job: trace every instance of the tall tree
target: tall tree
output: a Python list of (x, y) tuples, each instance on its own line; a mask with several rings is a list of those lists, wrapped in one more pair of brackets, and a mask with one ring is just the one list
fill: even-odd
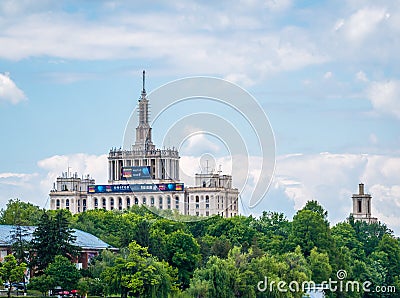
[(325, 217), (325, 213), (313, 204), (310, 204), (312, 208), (309, 206), (297, 212), (293, 219), (291, 232), (289, 236), (289, 241), (295, 248), (298, 244), (300, 246), (305, 256), (309, 256), (311, 251), (315, 246), (323, 252), (330, 252), (332, 245), (332, 239), (328, 222)]
[(168, 263), (179, 269), (178, 270), (179, 282), (181, 282), (183, 287), (186, 288), (189, 286), (190, 277), (191, 278), (196, 267), (201, 259), (200, 251), (200, 247), (196, 240), (193, 236), (182, 231), (178, 230), (167, 236), (167, 245), (169, 254)]
[(31, 253), (32, 259), (30, 263), (30, 267), (40, 273), (51, 263), (54, 261), (55, 256), (60, 255), (71, 259), (78, 255), (80, 248), (74, 244), (76, 238), (73, 234), (73, 230), (69, 226), (66, 211), (61, 210), (56, 213), (55, 217), (51, 217), (47, 212), (44, 212), (36, 229), (33, 233), (33, 237), (31, 241)]

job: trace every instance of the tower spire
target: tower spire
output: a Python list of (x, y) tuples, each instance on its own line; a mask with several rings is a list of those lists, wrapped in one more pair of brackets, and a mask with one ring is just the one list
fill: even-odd
[(139, 122), (136, 131), (135, 150), (142, 150), (146, 151), (155, 149), (152, 143), (151, 132), (151, 128), (149, 122), (149, 103), (146, 92), (145, 87), (145, 70), (143, 70), (142, 77), (142, 90), (140, 98), (138, 102), (138, 110)]
[(146, 94), (145, 87), (145, 70), (143, 70), (143, 83), (142, 94)]

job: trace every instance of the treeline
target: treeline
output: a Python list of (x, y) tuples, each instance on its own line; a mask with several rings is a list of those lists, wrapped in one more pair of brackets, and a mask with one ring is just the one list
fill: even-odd
[[(69, 228), (76, 228), (93, 234), (114, 247), (119, 248), (119, 252), (105, 251), (92, 260), (88, 270), (80, 270), (80, 276), (76, 281), (81, 292), (93, 295), (115, 295), (139, 297), (303, 297), (304, 292), (293, 285), (311, 281), (321, 283), (325, 281), (348, 281), (369, 282), (368, 287), (326, 290), (326, 297), (400, 297), (400, 242), (383, 223), (367, 224), (363, 222), (355, 222), (352, 218), (331, 227), (327, 219), (327, 212), (315, 201), (310, 201), (290, 220), (280, 213), (265, 212), (259, 218), (240, 216), (226, 219), (218, 216), (199, 221), (195, 218), (181, 217), (176, 214), (167, 214), (187, 222), (169, 220), (156, 215), (144, 207), (136, 207), (123, 211), (90, 210), (73, 216), (69, 213), (62, 212), (69, 223)], [(33, 205), (15, 200), (9, 202), (6, 209), (1, 212), (0, 223), (7, 224), (41, 225), (44, 211)], [(46, 211), (50, 217), (56, 218), (57, 211)], [(44, 276), (49, 276), (48, 269), (44, 268)], [(54, 258), (49, 264), (62, 261)], [(286, 282), (284, 286), (278, 287), (278, 282)], [(292, 281), (292, 287), (287, 287)]]

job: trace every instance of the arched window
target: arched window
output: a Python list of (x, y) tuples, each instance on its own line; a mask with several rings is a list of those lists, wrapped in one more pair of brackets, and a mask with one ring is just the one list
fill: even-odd
[(66, 207), (69, 207), (69, 199), (66, 199)]
[(145, 205), (146, 205), (146, 197), (143, 197), (142, 200), (142, 204)]
[(130, 197), (126, 197), (126, 204), (129, 208), (130, 204)]
[(137, 197), (135, 197), (134, 200), (135, 201), (135, 205), (138, 205), (139, 201)]
[(121, 208), (122, 206), (122, 199), (120, 196), (118, 199), (118, 203)]
[(113, 206), (114, 206), (114, 199), (112, 196), (110, 199), (110, 205)]
[(151, 197), (150, 200), (151, 206), (154, 206), (154, 197)]
[(56, 206), (59, 207), (60, 207), (60, 201), (58, 198), (56, 201)]
[(196, 203), (199, 203), (199, 196), (197, 196), (195, 197)]
[(103, 207), (106, 207), (106, 198), (103, 197), (102, 199), (102, 203)]
[(94, 198), (94, 206), (97, 207), (98, 205), (98, 199), (96, 198)]
[(167, 208), (170, 209), (171, 209), (171, 198), (168, 194), (167, 199)]
[(209, 197), (210, 196), (206, 195), (206, 203), (209, 203)]
[(175, 208), (178, 209), (179, 209), (179, 196), (175, 196)]

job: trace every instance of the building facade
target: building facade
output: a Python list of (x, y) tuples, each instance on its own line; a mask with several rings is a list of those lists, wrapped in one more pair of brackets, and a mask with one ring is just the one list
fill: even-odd
[(238, 190), (232, 187), (232, 176), (216, 173), (196, 174), (194, 187), (186, 187), (179, 179), (179, 153), (175, 148), (159, 149), (152, 142), (152, 129), (149, 122), (149, 103), (145, 88), (145, 74), (143, 70), (143, 88), (138, 103), (138, 112), (139, 116), (135, 141), (129, 150), (123, 149), (110, 149), (108, 156), (108, 185), (96, 185), (94, 180), (88, 176), (79, 178), (77, 174), (72, 175), (65, 173), (59, 177), (50, 192), (50, 209), (69, 209), (73, 214), (93, 209), (118, 210), (123, 210), (135, 205), (139, 206), (144, 205), (159, 209), (175, 210), (181, 214), (203, 216), (220, 215), (226, 217), (238, 215), (238, 201), (239, 195)]
[(352, 198), (353, 204), (353, 213), (351, 214), (356, 221), (361, 221), (369, 223), (376, 223), (378, 218), (372, 217), (371, 207), (371, 203), (372, 197), (370, 194), (366, 194), (364, 188), (364, 184), (360, 183), (359, 186), (359, 190), (358, 194), (353, 194)]
[[(105, 250), (109, 250), (116, 251), (117, 249), (109, 245), (95, 236), (89, 233), (80, 230), (74, 229), (73, 234), (76, 238), (73, 244), (81, 248), (79, 255), (73, 260), (76, 265), (78, 269), (87, 269), (89, 263), (92, 258), (98, 255), (101, 251)], [(0, 225), (0, 262), (2, 262), (5, 256), (12, 253), (12, 248), (14, 241), (11, 236), (15, 231), (15, 226), (7, 225)], [(26, 242), (31, 241), (33, 232), (35, 231), (36, 227), (32, 226), (26, 226), (22, 229), (27, 233), (23, 237)]]
[(224, 217), (230, 217), (238, 215), (238, 198), (239, 196), (238, 189), (232, 187), (232, 176), (228, 175), (221, 175), (218, 173), (208, 173), (204, 174), (195, 174), (195, 186), (186, 188), (186, 199), (188, 207), (187, 214), (190, 215), (201, 216), (220, 215)]

